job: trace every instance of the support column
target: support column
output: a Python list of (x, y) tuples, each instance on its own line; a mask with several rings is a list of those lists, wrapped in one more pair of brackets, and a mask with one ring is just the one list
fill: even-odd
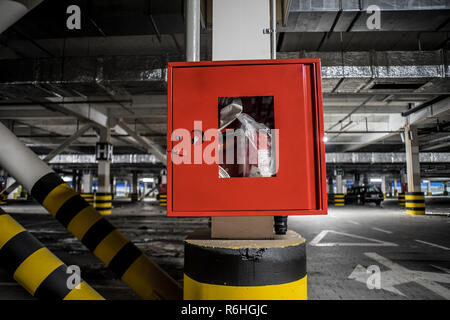
[(393, 196), (396, 197), (398, 193), (397, 187), (398, 181), (396, 180), (394, 180), (393, 191), (394, 195), (393, 193)]
[(431, 185), (431, 181), (427, 181), (427, 196), (432, 196)]
[[(184, 295), (184, 299), (221, 299), (225, 300), (236, 299), (307, 299), (306, 252), (306, 240), (291, 230), (274, 238), (274, 216), (264, 216), (262, 217), (213, 217), (211, 222), (212, 230), (191, 234), (185, 242)], [(275, 17), (275, 5), (268, 0), (213, 0), (213, 31), (213, 60), (271, 59), (271, 36), (263, 31), (270, 29), (270, 14), (271, 6)], [(250, 255), (248, 259), (242, 259), (242, 252), (246, 252)], [(285, 222), (279, 217), (278, 222)], [(274, 38), (274, 27), (271, 34)], [(255, 258), (258, 262), (256, 268)]]
[(444, 181), (443, 184), (444, 189), (443, 194), (445, 196), (449, 195), (448, 194), (447, 187), (447, 181)]
[(381, 184), (381, 190), (383, 194), (383, 197), (386, 198), (386, 180), (384, 174), (381, 179), (382, 179)]
[(98, 187), (96, 192), (94, 196), (94, 206), (99, 213), (104, 214), (111, 214), (112, 205), (112, 201), (110, 179), (110, 162), (112, 158), (112, 146), (110, 142), (111, 138), (111, 133), (109, 128), (100, 128), (100, 139), (96, 146), (96, 158), (98, 161)]
[(405, 206), (407, 214), (416, 215), (421, 215), (425, 214), (425, 200), (423, 192), (421, 192), (420, 179), (419, 145), (419, 138), (417, 132), (417, 128), (413, 126), (407, 126), (405, 129), (405, 145), (406, 153), (407, 175), (407, 183), (408, 181), (407, 192), (405, 194)]
[(343, 177), (342, 173), (338, 173), (342, 170), (337, 170), (338, 172), (336, 175), (336, 193), (334, 196), (334, 205), (337, 206), (344, 206), (345, 204), (345, 196), (343, 192)]
[(130, 195), (132, 203), (133, 202), (137, 202), (138, 200), (138, 188), (139, 190), (138, 181), (138, 173), (135, 171), (133, 171), (132, 174), (132, 190)]
[(93, 205), (94, 201), (94, 195), (92, 191), (93, 180), (93, 176), (90, 170), (83, 170), (82, 174), (81, 185), (81, 190), (82, 188), (80, 195), (91, 205)]

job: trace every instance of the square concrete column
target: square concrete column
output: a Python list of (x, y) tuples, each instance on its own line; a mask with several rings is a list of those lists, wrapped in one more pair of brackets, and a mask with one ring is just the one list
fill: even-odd
[(420, 183), (420, 173), (419, 150), (419, 140), (417, 132), (417, 128), (413, 126), (407, 126), (405, 129), (405, 146), (406, 152), (407, 174), (408, 192), (421, 192)]
[[(110, 180), (110, 160), (107, 156), (103, 158), (107, 160), (98, 160), (98, 186), (97, 193), (111, 193)], [(110, 143), (111, 137), (110, 128), (100, 128), (100, 138), (99, 143)]]
[(382, 176), (381, 186), (381, 190), (384, 196), (386, 195), (386, 181), (385, 176)]
[(343, 178), (342, 180), (343, 176), (341, 175), (336, 175), (336, 193), (339, 194), (343, 194)]

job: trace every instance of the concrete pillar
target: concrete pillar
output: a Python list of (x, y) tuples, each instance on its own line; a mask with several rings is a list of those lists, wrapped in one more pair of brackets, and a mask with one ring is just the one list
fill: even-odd
[(443, 184), (444, 189), (443, 193), (446, 197), (448, 195), (447, 186), (447, 181), (444, 181)]
[(132, 171), (132, 180), (131, 201), (133, 202), (137, 202), (138, 200), (138, 187), (139, 189), (138, 182), (138, 174), (135, 170), (133, 173)]
[(420, 183), (420, 173), (419, 150), (419, 140), (417, 132), (417, 128), (413, 126), (407, 126), (405, 129), (405, 146), (406, 152), (407, 174), (408, 192), (421, 192)]
[(423, 192), (421, 192), (421, 187), (419, 153), (419, 140), (416, 127), (412, 126), (407, 126), (405, 129), (405, 147), (406, 151), (407, 173), (408, 190), (405, 194), (405, 208), (407, 214), (416, 215), (425, 215), (425, 201)]
[(431, 196), (432, 195), (431, 188), (431, 181), (427, 181), (427, 196)]
[[(102, 193), (110, 193), (110, 160), (109, 159), (105, 160), (98, 160), (98, 188), (97, 192)], [(108, 128), (100, 128), (100, 143), (110, 143), (111, 138), (110, 129)]]
[(336, 194), (343, 194), (343, 184), (342, 175), (336, 175)]
[(111, 135), (111, 130), (108, 128), (100, 128), (100, 135), (99, 144), (97, 145), (96, 156), (98, 160), (98, 187), (96, 192), (94, 196), (94, 206), (99, 213), (104, 214), (111, 214), (112, 204), (111, 188), (110, 171), (110, 163), (112, 156), (112, 146), (110, 145)]
[(382, 179), (381, 184), (381, 190), (383, 194), (384, 198), (386, 198), (386, 180), (384, 174), (381, 179)]
[(342, 185), (343, 193), (346, 194), (347, 192), (347, 181), (345, 178), (342, 183), (343, 183)]
[(85, 193), (92, 193), (93, 176), (91, 172), (92, 171), (86, 170), (83, 171), (81, 182), (82, 184), (82, 192)]
[(394, 196), (396, 196), (398, 192), (397, 187), (397, 185), (398, 181), (396, 180), (394, 180), (393, 190), (394, 194)]
[(369, 183), (369, 179), (367, 174), (364, 174), (363, 177), (362, 182), (363, 180), (363, 186), (367, 186)]

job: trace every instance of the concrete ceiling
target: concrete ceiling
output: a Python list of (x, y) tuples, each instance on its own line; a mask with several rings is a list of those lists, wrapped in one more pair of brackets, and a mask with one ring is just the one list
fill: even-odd
[[(41, 155), (47, 153), (71, 135), (85, 122), (113, 127), (113, 140), (116, 154), (141, 153), (150, 152), (114, 123), (119, 119), (140, 135), (164, 147), (166, 139), (166, 65), (168, 61), (184, 60), (184, 22), (182, 1), (106, 0), (88, 1), (45, 0), (0, 36), (0, 120), (6, 124), (26, 143)], [(419, 128), (421, 150), (432, 152), (450, 152), (449, 99), (444, 97), (450, 93), (450, 3), (445, 0), (425, 0), (410, 2), (369, 1), (381, 7), (381, 30), (367, 30), (366, 23), (368, 1), (300, 1), (292, 0), (284, 26), (281, 20), (278, 29), (277, 50), (278, 58), (307, 57), (321, 57), (324, 96), (325, 126), (328, 139), (327, 152), (398, 152), (404, 149), (399, 133), (404, 123), (412, 116), (403, 117), (401, 113), (440, 97), (439, 113), (435, 113), (433, 104), (424, 108), (419, 118), (412, 119)], [(210, 1), (203, 2), (204, 26), (201, 37), (201, 55), (204, 60), (211, 59), (211, 30), (208, 16)], [(98, 138), (95, 130), (91, 129), (75, 142), (67, 152), (84, 154), (91, 153)], [(65, 27), (66, 9), (69, 4), (79, 4), (82, 12), (82, 29), (73, 31)]]

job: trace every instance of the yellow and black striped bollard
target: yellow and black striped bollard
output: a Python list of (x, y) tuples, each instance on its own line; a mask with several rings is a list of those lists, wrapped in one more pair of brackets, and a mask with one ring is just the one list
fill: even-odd
[(159, 196), (160, 206), (167, 206), (167, 194), (160, 194)]
[(0, 194), (0, 205), (6, 205), (7, 203), (7, 195), (3, 194)]
[(98, 293), (84, 281), (81, 280), (78, 287), (70, 289), (68, 285), (68, 278), (72, 275), (67, 272), (68, 267), (62, 261), (46, 248), (33, 236), (10, 216), (0, 209), (0, 264), (12, 275), (15, 280), (33, 296), (40, 299), (53, 300), (104, 300), (102, 296)]
[(111, 214), (112, 208), (112, 198), (111, 193), (95, 193), (94, 198), (94, 207), (100, 214), (105, 215)]
[(405, 194), (403, 193), (399, 193), (398, 196), (398, 205), (401, 206), (405, 206)]
[(425, 213), (425, 200), (424, 193), (422, 192), (409, 192), (405, 193), (405, 205), (406, 213), (412, 215), (424, 215)]
[(193, 232), (185, 241), (184, 292), (184, 300), (307, 300), (306, 240), (296, 233), (290, 230), (284, 235), (272, 240), (236, 240), (210, 239), (210, 229)]
[(45, 207), (50, 214), (54, 217), (77, 238), (120, 278), (126, 283), (143, 299), (182, 299), (182, 290), (177, 282), (148, 257), (100, 214), (54, 172), (50, 172), (35, 182), (31, 192), (34, 198)]
[(345, 195), (343, 194), (334, 194), (334, 205), (337, 206), (344, 206), (345, 204)]
[(93, 206), (94, 202), (94, 194), (92, 193), (82, 193), (80, 194), (83, 199), (91, 205)]

